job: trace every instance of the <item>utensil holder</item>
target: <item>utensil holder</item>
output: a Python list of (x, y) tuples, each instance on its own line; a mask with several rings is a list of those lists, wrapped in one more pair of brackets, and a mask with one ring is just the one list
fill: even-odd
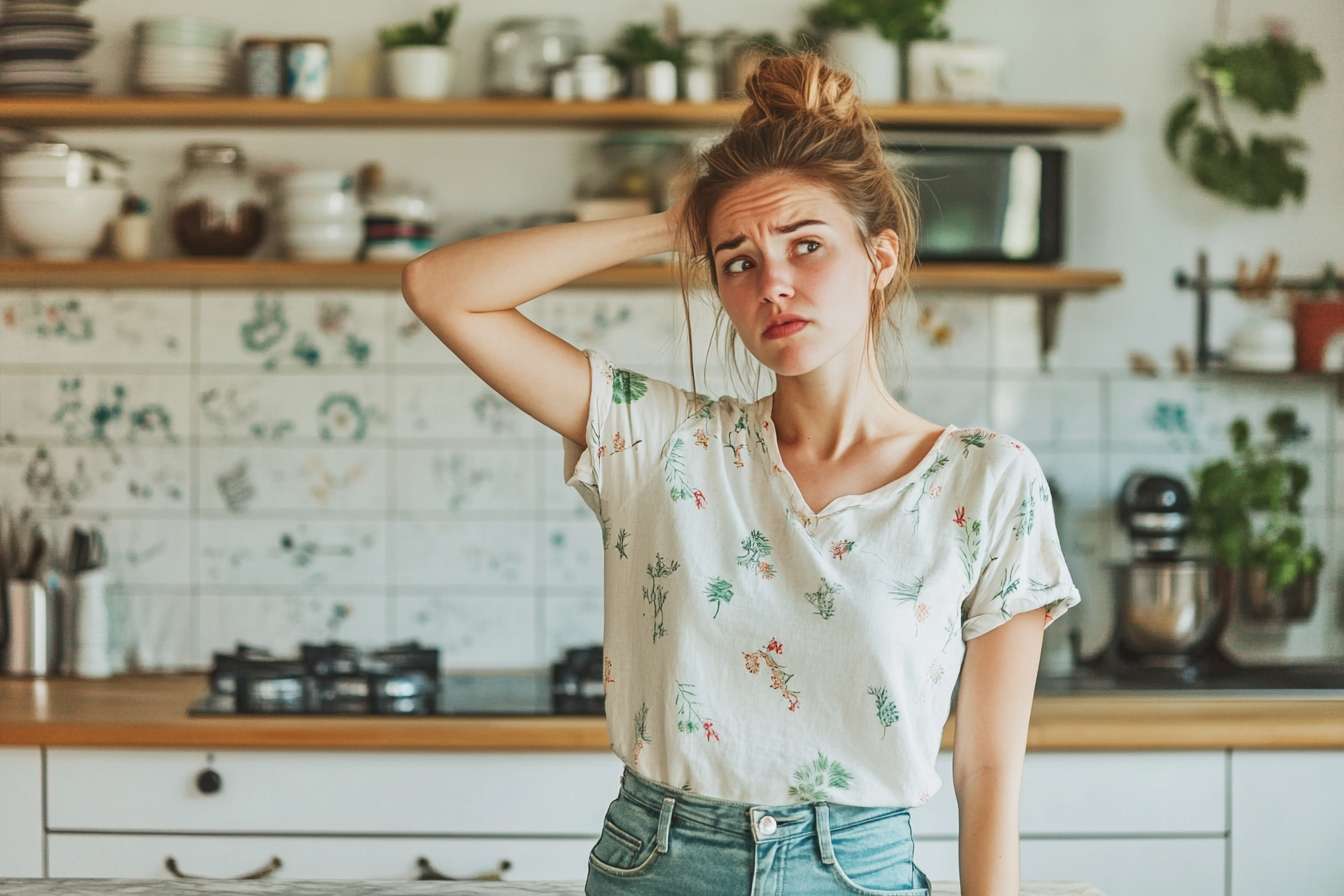
[(61, 621), (59, 597), (40, 582), (31, 580), (12, 580), (5, 586), (2, 649), (0, 653), (0, 666), (6, 675), (44, 677), (58, 672), (61, 655)]

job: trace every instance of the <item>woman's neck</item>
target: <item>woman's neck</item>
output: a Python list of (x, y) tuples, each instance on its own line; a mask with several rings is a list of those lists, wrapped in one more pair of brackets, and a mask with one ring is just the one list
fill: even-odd
[(803, 376), (779, 377), (772, 399), (771, 414), (778, 443), (817, 460), (835, 459), (845, 455), (856, 446), (871, 440), (891, 438), (913, 428), (925, 428), (927, 423), (900, 405), (883, 386), (875, 361), (870, 356), (849, 362), (840, 357)]

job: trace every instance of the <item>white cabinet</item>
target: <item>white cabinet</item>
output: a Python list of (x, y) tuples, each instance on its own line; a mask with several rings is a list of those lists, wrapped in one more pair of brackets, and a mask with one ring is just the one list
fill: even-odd
[(1231, 800), (1232, 824), (1231, 896), (1259, 896), (1270, 892), (1297, 896), (1338, 896), (1344, 892), (1344, 751), (1239, 751), (1233, 754)]
[(42, 756), (40, 748), (0, 748), (0, 878), (44, 877), (43, 844)]
[[(1228, 822), (1226, 808), (1227, 753), (1203, 752), (1031, 752), (1025, 759), (1020, 816), (1022, 876), (1027, 879), (1091, 881), (1109, 896), (1224, 896)], [(944, 786), (928, 804), (911, 812), (916, 841), (916, 862), (933, 880), (958, 878), (957, 807), (952, 781), (951, 753), (941, 753), (936, 767)]]
[(172, 857), (181, 873), (218, 878), (238, 877), (264, 867), (274, 856), (282, 864), (271, 879), (414, 879), (418, 873), (417, 859), (424, 857), (439, 873), (458, 879), (499, 871), (501, 862), (509, 862), (509, 880), (577, 880), (587, 875), (587, 856), (597, 836), (574, 838), (485, 838), (339, 837), (134, 834), (52, 834), (49, 838), (49, 876), (64, 878), (170, 878), (165, 859)]

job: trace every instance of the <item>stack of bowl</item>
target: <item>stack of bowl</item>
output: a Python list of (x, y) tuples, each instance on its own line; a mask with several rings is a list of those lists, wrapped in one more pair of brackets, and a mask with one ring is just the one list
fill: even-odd
[(133, 64), (136, 88), (145, 93), (211, 94), (220, 92), (228, 86), (231, 78), (231, 47), (234, 35), (231, 27), (202, 19), (177, 16), (141, 20), (136, 23)]
[(0, 94), (50, 95), (55, 94), (85, 94), (92, 88), (92, 81), (79, 59), (95, 44), (91, 20), (78, 14), (75, 9), (83, 0), (5, 0), (0, 16)]
[(282, 189), (283, 212), (282, 237), (288, 256), (300, 260), (329, 261), (353, 260), (359, 252), (364, 237), (363, 210), (353, 191), (353, 176), (338, 170), (306, 170), (293, 172), (284, 177)]
[(105, 228), (118, 215), (125, 192), (125, 164), (104, 151), (74, 148), (62, 142), (32, 142), (15, 147), (4, 160), (0, 185), (0, 219), (16, 246), (42, 260), (79, 260), (87, 258), (103, 240)]

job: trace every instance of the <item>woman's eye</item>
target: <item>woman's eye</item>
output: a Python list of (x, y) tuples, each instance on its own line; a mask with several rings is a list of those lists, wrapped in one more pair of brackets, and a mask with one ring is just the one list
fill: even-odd
[(803, 240), (798, 244), (800, 253), (803, 254), (810, 254), (820, 249), (821, 245), (817, 240)]
[(742, 273), (751, 265), (750, 260), (743, 258), (730, 260), (724, 267), (724, 271), (731, 274)]

